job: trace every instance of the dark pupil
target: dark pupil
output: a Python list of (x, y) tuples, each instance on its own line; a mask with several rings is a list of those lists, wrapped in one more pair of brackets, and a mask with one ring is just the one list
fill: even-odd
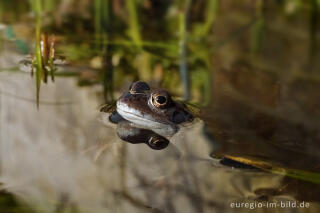
[(162, 96), (157, 96), (156, 99), (157, 103), (162, 104), (164, 104), (166, 101), (166, 97)]
[(167, 100), (166, 97), (162, 96), (158, 96), (156, 99), (156, 101), (160, 104), (164, 104), (166, 101)]

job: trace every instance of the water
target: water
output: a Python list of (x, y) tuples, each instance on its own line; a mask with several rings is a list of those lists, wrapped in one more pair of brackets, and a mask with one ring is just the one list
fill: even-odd
[[(0, 180), (1, 184), (0, 203), (0, 212), (172, 212), (247, 212), (249, 208), (259, 212), (279, 211), (318, 212), (319, 208), (320, 129), (319, 120), (320, 98), (319, 63), (316, 59), (319, 55), (319, 44), (317, 10), (314, 5), (297, 1), (240, 2), (219, 0), (180, 3), (176, 1), (146, 1), (131, 3), (92, 1), (82, 0), (72, 7), (73, 1), (62, 1), (56, 4), (51, 1), (40, 1), (0, 3)], [(108, 121), (108, 114), (98, 111), (102, 105), (113, 101), (137, 79), (149, 82), (152, 86), (166, 88), (175, 96), (184, 97), (192, 96), (189, 102), (196, 106), (193, 110), (197, 118), (192, 124), (184, 125), (180, 131), (171, 138), (169, 146), (162, 150), (153, 150), (145, 144), (129, 144), (117, 138), (116, 126)], [(55, 34), (55, 61), (50, 70), (50, 54), (37, 58), (35, 50), (40, 46), (41, 35), (37, 31), (49, 35)], [(36, 65), (31, 76), (30, 63), (20, 63), (26, 60), (45, 63), (43, 75), (48, 67), (48, 83), (37, 77), (39, 70)], [(53, 82), (50, 77), (52, 67), (56, 69)]]

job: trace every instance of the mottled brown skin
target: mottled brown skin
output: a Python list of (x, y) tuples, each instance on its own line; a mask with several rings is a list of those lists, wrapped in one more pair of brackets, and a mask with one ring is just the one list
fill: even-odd
[(118, 101), (125, 104), (130, 108), (134, 109), (140, 112), (142, 116), (148, 115), (152, 120), (160, 123), (169, 124), (178, 124), (189, 121), (193, 121), (193, 117), (191, 113), (187, 111), (183, 105), (172, 100), (170, 94), (165, 90), (161, 89), (157, 89), (151, 90), (146, 83), (138, 81), (131, 86), (129, 91), (124, 93), (119, 99)]

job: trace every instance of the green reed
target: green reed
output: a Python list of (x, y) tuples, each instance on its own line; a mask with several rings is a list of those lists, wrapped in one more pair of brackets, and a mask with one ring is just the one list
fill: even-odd
[(186, 0), (182, 10), (181, 11), (178, 18), (179, 18), (179, 58), (180, 56), (179, 65), (180, 77), (183, 84), (184, 92), (184, 99), (187, 100), (190, 98), (190, 83), (187, 64), (187, 37), (188, 31), (187, 33), (188, 17), (189, 10), (190, 8), (191, 0)]
[(215, 20), (217, 16), (219, 4), (219, 0), (209, 0), (208, 3), (206, 11), (206, 17), (203, 24), (202, 24), (203, 26), (202, 35), (207, 35), (210, 31), (212, 27), (212, 25)]
[(128, 20), (129, 20), (128, 25), (128, 29), (129, 35), (138, 48), (141, 49), (142, 47), (142, 39), (141, 39), (139, 23), (138, 16), (138, 1), (136, 0), (131, 0), (129, 1), (125, 1), (126, 8), (128, 12), (129, 15)]
[(54, 62), (55, 54), (55, 36), (46, 34), (47, 33), (42, 33), (41, 26), (42, 28), (42, 20), (44, 11), (48, 12), (54, 8), (52, 0), (46, 1), (46, 5), (42, 0), (30, 0), (31, 9), (35, 15), (36, 28), (35, 31), (35, 53), (31, 60), (32, 64), (32, 76), (35, 70), (36, 88), (36, 96), (37, 108), (39, 108), (39, 104), (41, 81), (47, 84), (49, 74), (50, 74), (51, 80), (54, 81), (54, 73), (56, 69)]
[(99, 49), (101, 48), (100, 43), (102, 35), (102, 17), (101, 19), (102, 15), (101, 7), (102, 3), (101, 0), (95, 0), (94, 3), (94, 15), (95, 31), (95, 39), (97, 42), (97, 49)]
[(103, 86), (103, 92), (104, 98), (106, 103), (113, 100), (113, 75), (114, 69), (112, 64), (113, 48), (109, 43), (112, 36), (112, 23), (111, 18), (112, 20), (111, 5), (112, 1), (106, 0), (94, 0), (94, 10), (95, 32), (95, 42), (97, 53), (98, 55), (102, 56), (103, 64), (102, 68), (99, 70), (101, 78), (100, 80)]
[(36, 18), (36, 33), (35, 31), (36, 42), (35, 57), (36, 59), (34, 63), (35, 67), (36, 85), (36, 94), (37, 106), (39, 109), (39, 101), (40, 93), (41, 79), (43, 78), (44, 74), (43, 64), (41, 50), (41, 25), (42, 5), (42, 1), (40, 0), (31, 0), (31, 5)]
[(252, 27), (251, 34), (251, 42), (250, 49), (252, 54), (254, 55), (258, 53), (261, 47), (261, 45), (263, 37), (264, 32), (265, 24), (263, 13), (264, 0), (260, 0), (256, 1), (256, 2), (256, 20)]
[(309, 38), (310, 36), (309, 49), (309, 68), (312, 72), (314, 69), (313, 65), (316, 60), (317, 60), (316, 55), (317, 50), (318, 42), (317, 36), (319, 32), (319, 16), (320, 4), (320, 0), (311, 0), (310, 3), (311, 8), (310, 21), (309, 20), (310, 24), (310, 33)]

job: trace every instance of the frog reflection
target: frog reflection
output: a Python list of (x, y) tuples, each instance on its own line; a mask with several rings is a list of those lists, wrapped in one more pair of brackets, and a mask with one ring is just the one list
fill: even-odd
[(117, 135), (123, 140), (132, 143), (145, 143), (153, 149), (163, 149), (168, 146), (169, 142), (168, 138), (174, 135), (179, 129), (179, 124), (193, 121), (194, 117), (186, 108), (184, 105), (174, 101), (166, 90), (160, 89), (151, 89), (147, 83), (141, 81), (137, 81), (130, 86), (129, 91), (126, 91), (117, 101), (116, 106), (116, 110), (111, 113), (109, 120), (113, 123), (117, 124)]

